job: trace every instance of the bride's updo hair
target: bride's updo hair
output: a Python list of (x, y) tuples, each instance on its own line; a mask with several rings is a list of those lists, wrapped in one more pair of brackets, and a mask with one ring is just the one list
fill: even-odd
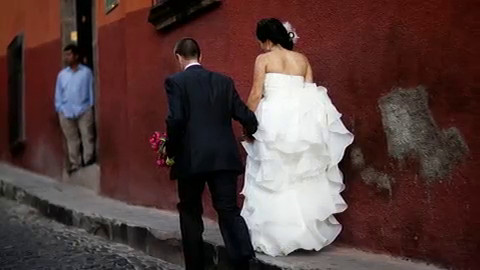
[(260, 20), (257, 24), (256, 35), (258, 40), (262, 42), (269, 40), (275, 45), (279, 44), (284, 48), (289, 50), (293, 50), (294, 45), (293, 40), (293, 33), (288, 33), (287, 29), (284, 26), (281, 21), (275, 18), (264, 19)]

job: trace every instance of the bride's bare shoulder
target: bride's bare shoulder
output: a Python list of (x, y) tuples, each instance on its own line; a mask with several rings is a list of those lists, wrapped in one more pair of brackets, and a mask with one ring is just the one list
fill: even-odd
[(264, 65), (268, 62), (271, 57), (271, 52), (268, 52), (260, 54), (256, 57), (255, 64), (256, 66), (263, 65)]
[(262, 53), (257, 56), (257, 60), (266, 59), (271, 58), (273, 56), (273, 52), (266, 52)]
[(306, 56), (302, 53), (294, 51), (291, 52), (298, 58), (298, 60), (305, 62), (306, 63), (308, 63), (309, 62), (307, 56)]

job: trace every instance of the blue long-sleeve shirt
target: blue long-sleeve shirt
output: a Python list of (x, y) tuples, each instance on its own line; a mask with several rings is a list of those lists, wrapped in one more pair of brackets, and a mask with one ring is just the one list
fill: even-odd
[(93, 75), (91, 71), (87, 66), (80, 64), (75, 72), (69, 67), (64, 68), (58, 75), (56, 84), (55, 95), (55, 108), (57, 112), (62, 114), (67, 118), (77, 118), (94, 105), (93, 81)]

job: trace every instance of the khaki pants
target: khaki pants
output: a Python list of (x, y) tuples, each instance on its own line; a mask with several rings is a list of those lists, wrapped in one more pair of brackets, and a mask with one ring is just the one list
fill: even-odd
[[(59, 116), (60, 124), (67, 143), (68, 157), (70, 165), (68, 169), (73, 170), (79, 169), (83, 164), (87, 164), (93, 161), (95, 152), (94, 123), (94, 115), (93, 110), (91, 107), (79, 117), (74, 119), (64, 117), (60, 112)], [(83, 155), (83, 163), (82, 160), (82, 153)]]

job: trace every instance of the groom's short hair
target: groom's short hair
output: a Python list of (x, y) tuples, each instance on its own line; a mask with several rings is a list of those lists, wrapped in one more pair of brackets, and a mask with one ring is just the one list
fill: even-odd
[(192, 38), (183, 38), (176, 43), (174, 51), (175, 54), (178, 54), (186, 59), (199, 59), (200, 55), (200, 48), (197, 41)]

